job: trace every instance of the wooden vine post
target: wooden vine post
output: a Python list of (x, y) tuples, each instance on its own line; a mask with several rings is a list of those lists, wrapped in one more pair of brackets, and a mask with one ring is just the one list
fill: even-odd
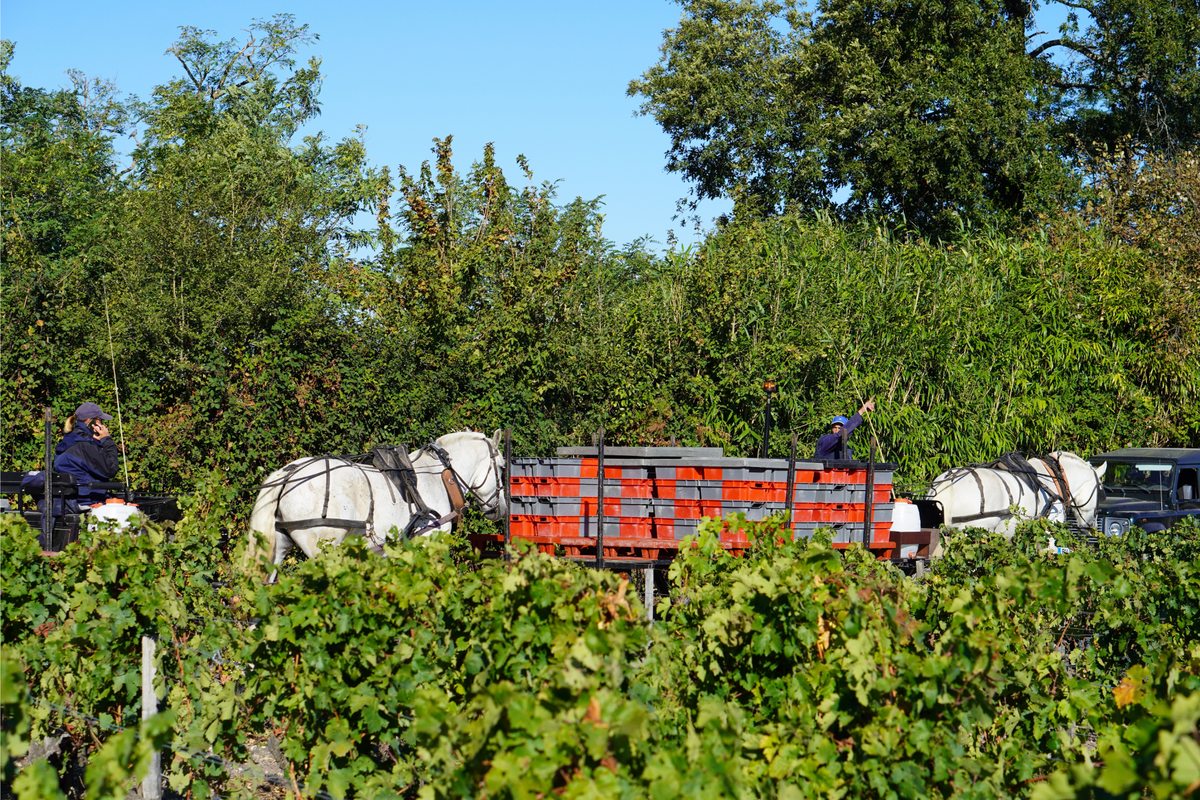
[[(154, 688), (156, 639), (151, 636), (144, 635), (141, 638), (142, 650), (142, 720), (147, 720), (157, 713), (157, 698)], [(151, 755), (149, 770), (142, 784), (142, 800), (162, 800), (161, 753), (156, 750)]]
[(52, 474), (54, 449), (53, 442), (53, 422), (52, 411), (50, 407), (44, 407), (44, 476), (43, 511), (41, 521), (42, 534), (41, 539), (41, 546), (43, 551), (53, 550), (53, 525), (54, 521), (53, 510)]

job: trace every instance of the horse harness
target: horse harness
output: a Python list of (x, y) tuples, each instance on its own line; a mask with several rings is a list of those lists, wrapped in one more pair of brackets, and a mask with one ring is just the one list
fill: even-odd
[[(325, 471), (293, 481), (292, 475), (303, 465), (291, 464), (284, 468), (285, 475), (278, 484), (264, 484), (260, 489), (281, 485), (274, 516), (277, 528), (290, 535), (291, 531), (319, 527), (346, 528), (349, 536), (363, 536), (369, 548), (377, 554), (384, 555), (383, 538), (377, 538), (374, 526), (375, 497), (367, 472), (376, 471), (388, 478), (386, 483), (393, 503), (397, 500), (395, 492), (410, 506), (411, 518), (400, 535), (405, 539), (421, 535), (438, 528), (448, 522), (456, 529), (466, 495), (477, 488), (466, 485), (451, 465), (448, 452), (434, 441), (419, 450), (433, 453), (442, 465), (441, 477), (451, 504), (451, 511), (440, 518), (425, 502), (418, 491), (416, 472), (404, 446), (379, 446), (362, 455), (353, 457), (321, 456), (315, 458), (324, 461)], [(361, 472), (366, 482), (369, 498), (369, 506), (366, 521), (328, 517), (332, 471), (344, 468), (355, 468)], [(287, 493), (316, 478), (321, 473), (326, 478), (321, 518), (285, 521), (280, 512), (280, 504)], [(425, 527), (415, 530), (421, 523), (428, 523)]]
[(1055, 456), (1047, 454), (1041, 458), (1047, 465), (1056, 484), (1059, 488), (1064, 505), (1064, 517), (1068, 509), (1073, 513), (1078, 527), (1086, 526), (1083, 508), (1091, 503), (1092, 499), (1103, 492), (1102, 483), (1098, 480), (1086, 500), (1078, 502), (1070, 491), (1060, 459)]
[[(1051, 473), (1047, 476), (1035, 468), (1021, 453), (1006, 453), (991, 463), (973, 465), (952, 470), (945, 480), (954, 482), (965, 473), (973, 477), (978, 487), (980, 498), (980, 513), (966, 516), (953, 517), (947, 523), (968, 522), (991, 518), (1007, 519), (1015, 515), (1009, 510), (1016, 502), (1007, 481), (1001, 481), (1009, 498), (1006, 510), (998, 512), (986, 510), (985, 497), (986, 493), (978, 473), (981, 468), (1009, 472), (1023, 485), (1029, 487), (1036, 497), (1045, 496), (1045, 503), (1033, 518), (1041, 518), (1047, 515), (1055, 502), (1062, 501), (1065, 509), (1069, 506), (1079, 518), (1081, 508), (1072, 498), (1061, 464), (1057, 458), (1048, 455), (1042, 458)], [(1054, 490), (1042, 483), (1042, 477), (1049, 477), (1054, 485)]]

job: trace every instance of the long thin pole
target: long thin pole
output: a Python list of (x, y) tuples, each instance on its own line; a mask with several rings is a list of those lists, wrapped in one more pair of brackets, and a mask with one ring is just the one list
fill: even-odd
[(47, 551), (52, 549), (53, 519), (53, 484), (52, 479), (53, 457), (53, 419), (51, 407), (44, 407), (44, 494), (43, 512), (41, 523), (42, 527), (41, 548)]
[[(157, 697), (154, 690), (155, 669), (154, 664), (156, 643), (154, 637), (143, 635), (141, 639), (142, 645), (142, 720), (148, 719), (157, 713)], [(149, 771), (142, 783), (142, 800), (162, 800), (161, 753), (155, 750), (151, 756)]]
[(759, 457), (764, 459), (769, 458), (769, 442), (772, 418), (771, 412), (772, 400), (772, 393), (768, 392), (764, 416), (763, 434)]
[[(858, 398), (860, 403), (864, 402), (868, 399), (873, 399), (873, 396), (869, 398), (861, 392), (853, 373), (848, 368), (843, 357), (841, 348), (837, 347), (830, 332), (826, 329), (826, 335), (832, 344), (832, 348), (837, 354), (843, 370), (849, 378), (855, 393)], [(870, 417), (866, 417), (866, 421), (873, 435), (877, 437), (877, 432)]]
[(604, 485), (604, 428), (602, 425), (598, 430), (597, 449), (597, 521), (595, 569), (604, 569), (604, 500), (605, 496)]
[(126, 490), (126, 501), (132, 500), (128, 468), (123, 429), (123, 422), (113, 345), (111, 325), (107, 296), (106, 281), (102, 283), (104, 294), (104, 301), (111, 363), (113, 376), (117, 415), (118, 429), (121, 444), (120, 449), (125, 478)]
[(797, 435), (793, 433), (791, 439), (791, 446), (788, 466), (787, 481), (785, 499), (785, 510), (788, 516), (788, 524), (790, 532), (795, 530), (794, 517), (794, 501), (796, 452), (797, 448)]
[[(507, 499), (511, 494), (511, 429), (506, 428), (504, 432), (504, 464), (503, 491)], [(511, 534), (511, 506), (510, 511), (505, 516), (503, 525), (505, 554), (506, 561), (510, 558)]]

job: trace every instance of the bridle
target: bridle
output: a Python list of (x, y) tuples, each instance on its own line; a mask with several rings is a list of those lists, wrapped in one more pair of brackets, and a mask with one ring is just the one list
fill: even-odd
[[(421, 452), (431, 453), (443, 467), (443, 480), (447, 485), (447, 490), (451, 497), (452, 505), (458, 505), (453, 510), (458, 512), (463, 504), (455, 504), (448, 477), (452, 478), (460, 498), (470, 497), (474, 498), (481, 512), (492, 521), (499, 517), (503, 495), (502, 472), (498, 464), (500, 457), (499, 451), (489, 437), (481, 435), (488, 448), (488, 467), (487, 472), (478, 484), (472, 484), (463, 478), (454, 467), (449, 452), (437, 442), (433, 441), (420, 448)], [(489, 476), (494, 481), (494, 493), (489, 501), (484, 499), (481, 490), (487, 486)]]
[(1059, 488), (1061, 498), (1064, 504), (1064, 519), (1068, 510), (1072, 512), (1080, 525), (1086, 525), (1083, 509), (1098, 497), (1098, 493), (1102, 490), (1102, 483), (1098, 475), (1089, 496), (1082, 502), (1077, 502), (1067, 482), (1065, 470), (1062, 465), (1060, 457), (1050, 454), (1046, 454), (1040, 458), (1048, 467), (1051, 478)]

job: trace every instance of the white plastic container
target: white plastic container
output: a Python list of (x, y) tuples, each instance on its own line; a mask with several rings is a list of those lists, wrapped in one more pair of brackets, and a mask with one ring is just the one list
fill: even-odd
[[(891, 529), (892, 533), (914, 533), (920, 531), (920, 514), (916, 505), (898, 498), (894, 505)], [(915, 558), (919, 546), (915, 544), (901, 545), (899, 558)]]
[(116, 523), (116, 530), (125, 531), (131, 527), (130, 518), (141, 514), (137, 504), (126, 503), (119, 499), (109, 499), (102, 505), (93, 506), (87, 515), (87, 529), (94, 532), (100, 529), (102, 524)]

